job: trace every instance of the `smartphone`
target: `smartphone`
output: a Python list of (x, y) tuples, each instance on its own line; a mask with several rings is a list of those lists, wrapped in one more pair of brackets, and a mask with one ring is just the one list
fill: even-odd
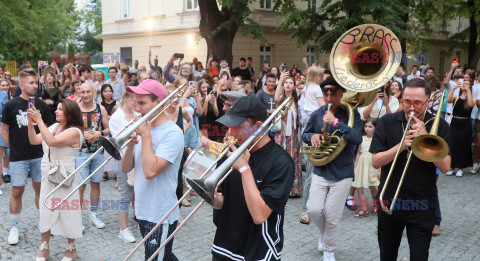
[(35, 106), (35, 97), (29, 97), (28, 100), (28, 109), (33, 108), (31, 107)]
[(189, 87), (196, 87), (196, 82), (194, 81), (189, 81), (188, 84)]
[(287, 65), (285, 64), (283, 65), (282, 66), (282, 71), (286, 71), (287, 69)]
[(184, 58), (184, 54), (182, 53), (175, 53), (174, 56), (174, 58)]
[(456, 63), (459, 63), (459, 59), (460, 58), (456, 57), (452, 60)]
[(307, 58), (305, 57), (304, 56), (303, 61), (307, 61)]

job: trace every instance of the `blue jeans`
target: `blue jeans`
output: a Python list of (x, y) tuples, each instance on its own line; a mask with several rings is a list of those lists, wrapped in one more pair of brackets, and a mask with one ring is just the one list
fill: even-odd
[[(80, 170), (79, 171), (77, 175), (79, 183), (80, 183), (84, 180), (95, 170), (105, 161), (103, 152), (98, 154)], [(94, 153), (88, 153), (80, 152), (77, 154), (76, 161), (76, 168), (77, 168), (89, 158)], [(103, 167), (93, 175), (85, 184), (87, 184), (91, 181), (97, 183), (99, 183), (103, 181)]]
[(42, 178), (41, 171), (41, 164), (42, 158), (33, 159), (20, 161), (10, 162), (9, 166), (10, 168), (11, 182), (12, 186), (19, 187), (24, 187), (27, 183), (27, 181), (29, 174), (33, 182), (37, 182), (40, 183)]

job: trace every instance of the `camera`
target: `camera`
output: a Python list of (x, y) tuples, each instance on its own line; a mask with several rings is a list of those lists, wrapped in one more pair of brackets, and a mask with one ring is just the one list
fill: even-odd
[(174, 53), (174, 58), (184, 58), (184, 54), (182, 53)]

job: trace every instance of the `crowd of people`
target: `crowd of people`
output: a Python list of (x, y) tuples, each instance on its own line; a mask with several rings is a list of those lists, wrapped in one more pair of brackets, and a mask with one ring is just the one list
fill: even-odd
[[(85, 64), (80, 65), (66, 64), (61, 71), (56, 63), (39, 68), (38, 73), (28, 65), (19, 66), (18, 82), (0, 68), (0, 108), (2, 112), (0, 148), (3, 181), (12, 185), (10, 201), (11, 228), (7, 243), (14, 245), (19, 243), (20, 215), (22, 208), (22, 197), (29, 176), (32, 180), (36, 205), (39, 210), (40, 250), (37, 260), (46, 260), (49, 256), (51, 235), (61, 235), (67, 237), (67, 250), (63, 260), (73, 260), (77, 254), (75, 239), (82, 237), (83, 226), (80, 212), (90, 209), (89, 223), (100, 230), (106, 226), (99, 216), (101, 183), (113, 173), (117, 181), (120, 205), (118, 212), (119, 238), (128, 243), (137, 241), (127, 225), (130, 203), (134, 210), (133, 217), (138, 223), (142, 236), (146, 236), (183, 194), (187, 190), (182, 173), (186, 158), (199, 147), (230, 146), (233, 152), (237, 149), (228, 137), (234, 137), (238, 145), (243, 144), (288, 97), (293, 101), (282, 119), (248, 151), (244, 152), (233, 165), (235, 171), (215, 191), (214, 222), (217, 228), (212, 250), (213, 260), (280, 260), (283, 241), (284, 208), (289, 197), (302, 198), (303, 209), (299, 221), (305, 224), (314, 223), (320, 234), (318, 249), (324, 252), (324, 260), (335, 260), (334, 252), (339, 234), (339, 223), (345, 205), (354, 211), (355, 218), (378, 214), (381, 260), (395, 260), (404, 227), (415, 232), (408, 236), (412, 255), (422, 260), (428, 259), (428, 246), (432, 235), (439, 235), (441, 216), (436, 187), (437, 172), (462, 177), (464, 168), (470, 167), (469, 172), (477, 173), (480, 167), (480, 73), (453, 62), (449, 71), (441, 74), (431, 67), (413, 65), (408, 75), (400, 66), (394, 77), (381, 88), (372, 102), (354, 110), (354, 126), (347, 126), (348, 114), (341, 102), (345, 89), (336, 82), (326, 64), (322, 67), (316, 63), (310, 66), (304, 58), (301, 68), (296, 64), (289, 68), (283, 62), (278, 68), (264, 61), (261, 72), (255, 71), (252, 57), (239, 59), (237, 68), (211, 57), (204, 64), (196, 58), (191, 62), (184, 62), (173, 55), (163, 68), (149, 54), (149, 69), (135, 60), (132, 67), (118, 63), (108, 69), (108, 75)], [(382, 213), (376, 201), (367, 202), (364, 189), (369, 188), (373, 199), (378, 199), (378, 188), (383, 186), (393, 155), (399, 147), (405, 152), (413, 138), (429, 129), (421, 120), (425, 108), (429, 109), (425, 120), (440, 112), (443, 120), (438, 134), (447, 141), (451, 152), (443, 161), (428, 165), (417, 159), (410, 163), (424, 171), (418, 178), (407, 178), (406, 183), (423, 182), (429, 186), (421, 191), (401, 192), (402, 199), (427, 199), (429, 203), (427, 214), (416, 217), (405, 214), (400, 218)], [(110, 156), (100, 150), (100, 138), (115, 136), (131, 121), (145, 115), (182, 84), (189, 86), (181, 97), (152, 122), (145, 123), (135, 131), (131, 142), (124, 149), (121, 161), (112, 160), (104, 167), (100, 166)], [(326, 134), (336, 131), (348, 142), (345, 149), (331, 162), (323, 166), (314, 166), (299, 150), (304, 145), (320, 146)], [(145, 242), (145, 259), (149, 258), (177, 226), (179, 212), (177, 207), (152, 236), (156, 241)], [(67, 202), (81, 207), (49, 211), (80, 182), (85, 182)], [(404, 144), (398, 144), (410, 111), (415, 112), (413, 129)], [(441, 109), (429, 99), (429, 94), (445, 88), (445, 103)], [(172, 251), (173, 239), (157, 257), (164, 260), (177, 260)], [(49, 198), (45, 198), (58, 184), (78, 167), (78, 173)], [(90, 184), (90, 201), (83, 200), (86, 184)], [(192, 192), (181, 203), (182, 207), (190, 207)], [(402, 153), (399, 161), (402, 166), (406, 152)], [(386, 198), (394, 198), (388, 188)], [(400, 209), (399, 213), (413, 213)]]

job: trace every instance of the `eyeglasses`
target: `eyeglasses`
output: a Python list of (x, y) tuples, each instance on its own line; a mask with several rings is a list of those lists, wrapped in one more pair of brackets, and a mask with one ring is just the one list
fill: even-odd
[(403, 100), (402, 98), (402, 104), (404, 108), (410, 108), (412, 104), (416, 109), (420, 109), (428, 102), (428, 98), (425, 102), (417, 101)]

